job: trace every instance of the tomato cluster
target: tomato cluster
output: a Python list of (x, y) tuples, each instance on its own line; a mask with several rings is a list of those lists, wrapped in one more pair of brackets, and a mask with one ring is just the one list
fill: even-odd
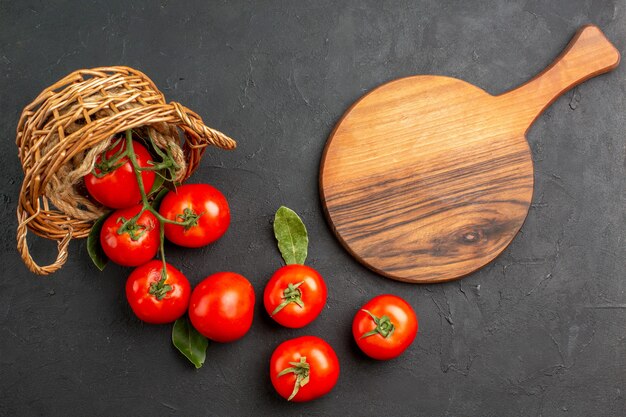
[[(184, 274), (165, 260), (164, 240), (186, 247), (197, 248), (214, 242), (224, 235), (230, 225), (230, 208), (222, 192), (207, 184), (178, 184), (169, 191), (156, 181), (157, 175), (173, 183), (171, 170), (176, 163), (153, 145), (153, 154), (128, 131), (125, 138), (114, 140), (109, 148), (96, 159), (93, 171), (85, 177), (86, 188), (93, 199), (114, 210), (102, 223), (99, 236), (100, 246), (108, 259), (123, 266), (136, 267), (126, 281), (126, 298), (135, 315), (144, 322), (155, 324), (171, 323), (188, 314), (191, 329), (206, 343), (206, 339), (221, 343), (232, 342), (244, 336), (252, 326), (255, 300), (254, 288), (246, 278), (234, 272), (220, 272), (209, 276), (193, 288)], [(274, 224), (275, 234), (286, 265), (278, 269), (267, 282), (263, 296), (263, 304), (268, 315), (280, 325), (290, 328), (302, 328), (316, 319), (324, 309), (328, 295), (327, 285), (318, 271), (304, 264), (308, 242), (305, 227), (296, 213), (282, 206), (277, 213)], [(290, 401), (308, 401), (327, 394), (335, 385), (339, 376), (339, 361), (332, 347), (320, 337), (304, 336), (282, 342), (275, 350), (270, 360), (270, 379), (278, 394)], [(367, 302), (355, 315), (352, 326), (353, 337), (361, 350), (371, 358), (385, 360), (397, 357), (413, 342), (418, 330), (417, 318), (410, 305), (395, 295), (380, 295)], [(181, 350), (199, 368), (205, 357), (198, 363)], [(159, 251), (161, 259), (154, 259)]]
[[(175, 165), (165, 152), (155, 150), (153, 154), (128, 131), (126, 137), (114, 139), (108, 149), (96, 158), (93, 169), (84, 179), (88, 193), (93, 199), (107, 207), (115, 209), (104, 221), (100, 230), (99, 243), (106, 257), (117, 264), (136, 268), (130, 275), (126, 284), (126, 294), (128, 302), (136, 316), (145, 322), (158, 324), (174, 322), (188, 311), (190, 299), (196, 299), (203, 290), (201, 284), (192, 293), (189, 281), (179, 270), (165, 261), (164, 238), (180, 246), (197, 248), (216, 241), (226, 232), (230, 223), (230, 210), (226, 199), (220, 191), (207, 184), (194, 184), (176, 185), (171, 191), (161, 188), (166, 192), (157, 211), (153, 206), (153, 195), (160, 189), (152, 190), (156, 178), (167, 174), (167, 168)], [(199, 326), (209, 318), (199, 318), (190, 311)], [(160, 249), (161, 260), (154, 259)]]

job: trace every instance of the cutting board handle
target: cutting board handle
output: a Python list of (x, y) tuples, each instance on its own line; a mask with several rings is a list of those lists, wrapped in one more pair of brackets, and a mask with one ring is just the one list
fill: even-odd
[(525, 121), (529, 127), (537, 116), (562, 94), (577, 85), (593, 77), (607, 72), (617, 67), (620, 61), (619, 51), (615, 48), (598, 27), (593, 25), (586, 25), (579, 30), (559, 57), (548, 67), (534, 78), (519, 87), (498, 97), (513, 109), (517, 109), (518, 117), (520, 112), (526, 113)]

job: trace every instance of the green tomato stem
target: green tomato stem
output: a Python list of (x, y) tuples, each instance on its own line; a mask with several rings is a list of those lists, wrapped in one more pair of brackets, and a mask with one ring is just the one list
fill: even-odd
[(289, 304), (294, 303), (300, 307), (300, 308), (304, 308), (304, 303), (302, 300), (302, 291), (298, 288), (305, 282), (303, 281), (296, 284), (289, 283), (287, 288), (284, 289), (282, 297), (283, 301), (275, 308), (271, 314), (272, 317), (276, 314)]
[(126, 130), (126, 150), (136, 178), (140, 192), (143, 206), (140, 212), (141, 213), (146, 210), (150, 211), (156, 217), (159, 222), (160, 238), (160, 253), (163, 266), (161, 274), (161, 279), (155, 284), (153, 283), (150, 289), (150, 293), (160, 300), (171, 290), (171, 286), (165, 284), (167, 277), (167, 272), (164, 245), (164, 219), (149, 203), (147, 195), (144, 188), (144, 185), (140, 167), (133, 147), (132, 138), (132, 130)]
[(295, 396), (298, 392), (300, 388), (305, 386), (309, 382), (310, 378), (310, 366), (305, 357), (300, 357), (299, 362), (288, 362), (292, 366), (283, 370), (276, 376), (280, 377), (287, 374), (292, 373), (296, 375), (296, 379), (293, 390), (287, 401), (291, 401)]
[[(165, 236), (164, 229), (166, 223), (178, 225), (187, 229), (197, 224), (198, 218), (204, 214), (188, 213), (181, 215), (182, 221), (168, 219), (161, 215), (150, 203), (143, 183), (142, 171), (153, 171), (158, 175), (162, 175), (157, 171), (166, 170), (174, 179), (174, 170), (179, 168), (173, 158), (169, 147), (165, 153), (158, 148), (150, 138), (156, 153), (164, 160), (160, 164), (149, 160), (150, 167), (140, 167), (133, 146), (133, 131), (129, 128), (125, 133), (125, 150), (123, 147), (107, 160), (105, 151), (101, 159), (101, 164), (97, 168), (102, 171), (98, 175), (103, 176), (122, 165), (120, 161), (127, 157), (131, 165), (140, 191), (142, 207), (138, 214), (127, 220), (121, 216), (119, 220), (122, 224), (118, 229), (118, 234), (129, 233), (132, 240), (138, 240), (146, 231), (145, 227), (138, 225), (137, 221), (144, 212), (148, 211), (154, 215), (159, 223), (160, 245), (160, 257), (163, 265), (160, 280), (151, 284), (149, 292), (160, 300), (165, 297), (172, 287), (166, 283), (167, 277), (167, 266), (164, 245)], [(113, 143), (112, 149), (120, 143), (121, 138)], [(98, 176), (94, 169), (93, 174)]]
[(378, 317), (373, 314), (369, 311), (365, 309), (361, 309), (371, 317), (376, 325), (376, 327), (372, 330), (363, 334), (360, 338), (365, 338), (373, 335), (378, 334), (385, 338), (389, 338), (395, 329), (395, 326), (389, 317), (385, 315)]

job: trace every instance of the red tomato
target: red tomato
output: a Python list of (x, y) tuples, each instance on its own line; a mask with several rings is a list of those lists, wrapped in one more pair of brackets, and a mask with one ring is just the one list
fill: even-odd
[(170, 220), (180, 222), (191, 220), (193, 224), (187, 227), (171, 224), (165, 224), (165, 236), (172, 242), (183, 247), (201, 247), (213, 242), (221, 237), (226, 231), (230, 223), (230, 211), (227, 201), (221, 192), (208, 184), (187, 184), (177, 187), (176, 191), (169, 192), (161, 202), (159, 213), (164, 217)]
[(313, 336), (304, 336), (282, 342), (273, 352), (270, 362), (270, 375), (273, 386), (280, 395), (289, 401), (302, 402), (313, 400), (326, 394), (334, 387), (338, 379), (340, 370), (338, 358), (331, 346), (321, 338)]
[(219, 272), (208, 277), (195, 287), (191, 296), (189, 308), (189, 317), (194, 327), (207, 338), (217, 342), (231, 342), (244, 336), (250, 328), (253, 320), (255, 297), (253, 287), (245, 277), (232, 272)]
[(355, 340), (360, 349), (367, 355), (375, 359), (384, 360), (395, 358), (405, 351), (415, 338), (418, 330), (418, 320), (411, 306), (405, 300), (393, 295), (379, 295), (368, 302), (358, 311), (353, 320), (352, 331)]
[(163, 264), (160, 260), (153, 260), (135, 269), (130, 275), (126, 283), (126, 293), (127, 299), (132, 309), (139, 319), (151, 324), (160, 324), (172, 322), (181, 317), (187, 309), (191, 292), (191, 287), (186, 277), (177, 269), (170, 264), (166, 264), (166, 281), (159, 286)]
[[(134, 171), (128, 157), (124, 157), (119, 162), (120, 166), (116, 169), (109, 172), (100, 178), (92, 173), (87, 174), (84, 178), (85, 184), (90, 195), (104, 206), (117, 209), (130, 207), (137, 204), (141, 201), (141, 195)], [(138, 164), (142, 167), (150, 167), (149, 161), (153, 159), (148, 151), (144, 146), (137, 142), (133, 141), (133, 149), (136, 155)], [(154, 171), (142, 171), (141, 174), (145, 192), (148, 193), (151, 189), (155, 180), (155, 175)], [(126, 149), (126, 142), (122, 139), (118, 145), (106, 152), (106, 157), (110, 158), (117, 153)], [(102, 172), (98, 165), (102, 163), (101, 155), (96, 158), (96, 166), (94, 170), (99, 176)]]
[(142, 205), (115, 211), (104, 221), (100, 235), (100, 243), (107, 257), (116, 263), (125, 266), (139, 266), (154, 258), (159, 248), (160, 239), (159, 234), (159, 223), (155, 216), (149, 211), (145, 210), (133, 225), (124, 223), (140, 212)]
[(292, 264), (278, 269), (271, 278), (265, 288), (264, 295), (264, 305), (266, 310), (274, 320), (285, 327), (294, 328), (300, 328), (312, 322), (321, 312), (326, 302), (327, 296), (327, 288), (322, 277), (316, 270), (304, 265)]

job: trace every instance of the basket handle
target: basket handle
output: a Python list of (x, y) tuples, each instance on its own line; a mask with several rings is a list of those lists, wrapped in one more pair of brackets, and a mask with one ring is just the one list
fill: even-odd
[(17, 229), (17, 247), (24, 262), (29, 270), (34, 273), (40, 275), (49, 275), (60, 269), (67, 260), (68, 254), (68, 247), (69, 243), (72, 238), (73, 228), (69, 225), (67, 226), (68, 232), (66, 236), (57, 243), (58, 247), (58, 254), (56, 260), (51, 265), (40, 266), (36, 263), (30, 254), (28, 247), (26, 238), (28, 231), (28, 224), (40, 214), (40, 208), (28, 218), (26, 213), (18, 205), (18, 215), (19, 223)]
[[(206, 144), (209, 144), (228, 150), (236, 148), (236, 142), (226, 135), (205, 125), (201, 118), (193, 111), (177, 102), (170, 102), (170, 104), (173, 108), (181, 122), (192, 130), (196, 134), (200, 137), (206, 139)], [(204, 143), (202, 147), (206, 146)]]

